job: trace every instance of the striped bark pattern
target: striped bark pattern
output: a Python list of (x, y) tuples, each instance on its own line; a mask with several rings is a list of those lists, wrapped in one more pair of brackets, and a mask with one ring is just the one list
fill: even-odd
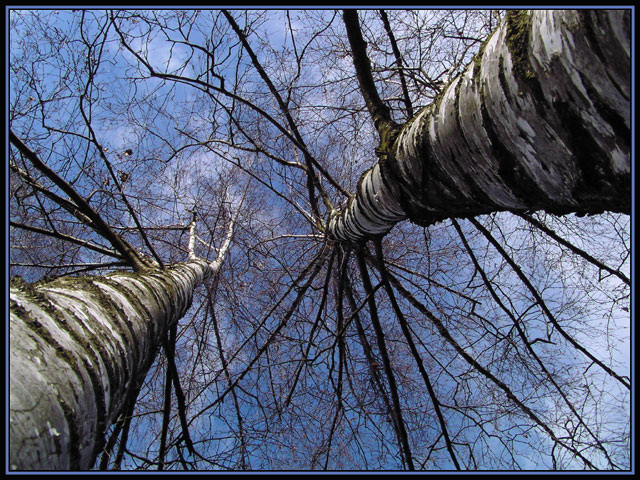
[(394, 143), (374, 167), (362, 176), (357, 191), (344, 208), (332, 212), (328, 225), (329, 234), (337, 240), (355, 242), (385, 234), (399, 221), (407, 219), (424, 226), (452, 217), (471, 217), (497, 211), (525, 211), (544, 210), (554, 214), (579, 213), (599, 213), (606, 210), (629, 213), (631, 206), (630, 154), (631, 150), (630, 12), (618, 10), (542, 11), (509, 11), (505, 20), (484, 44), (473, 62), (448, 85), (436, 102), (424, 108), (403, 126)]
[(185, 314), (191, 304), (194, 288), (213, 272), (206, 261), (195, 259), (188, 262), (173, 265), (166, 269), (149, 269), (139, 273), (115, 273), (101, 277), (66, 277), (32, 284), (12, 282), (10, 296), (10, 469), (89, 469), (102, 447), (103, 432), (116, 418), (127, 398), (142, 382), (167, 329)]

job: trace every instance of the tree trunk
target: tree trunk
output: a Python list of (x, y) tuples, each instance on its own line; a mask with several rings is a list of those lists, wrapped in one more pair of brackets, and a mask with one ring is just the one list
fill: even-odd
[(186, 313), (191, 303), (194, 289), (215, 269), (205, 261), (193, 259), (188, 262), (173, 265), (164, 270), (148, 269), (138, 273), (116, 273), (100, 277), (66, 277), (29, 284), (22, 281), (11, 281), (10, 298), (10, 469), (89, 469), (102, 447), (105, 430), (116, 418), (129, 395), (136, 393), (154, 358), (165, 332)]
[(479, 53), (462, 74), (452, 81), (433, 104), (423, 109), (404, 125), (390, 147), (380, 144), (378, 164), (362, 176), (355, 194), (343, 209), (333, 212), (329, 222), (329, 232), (335, 239), (355, 242), (388, 232), (397, 222), (406, 219), (425, 226), (452, 217), (471, 217), (497, 211), (527, 211), (544, 210), (553, 214), (616, 212), (629, 213), (631, 208), (630, 59), (630, 12), (619, 10), (542, 11), (513, 11), (483, 45)]

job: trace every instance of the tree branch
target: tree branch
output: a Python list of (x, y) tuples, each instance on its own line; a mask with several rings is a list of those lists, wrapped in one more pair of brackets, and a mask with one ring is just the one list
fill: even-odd
[(348, 38), (352, 52), (353, 61), (359, 85), (367, 107), (374, 123), (375, 127), (379, 134), (382, 142), (384, 142), (390, 139), (389, 134), (398, 130), (399, 126), (392, 120), (390, 110), (382, 101), (379, 96), (372, 74), (371, 63), (366, 51), (367, 45), (362, 35), (358, 18), (358, 14), (357, 10), (348, 9), (343, 11), (343, 19), (346, 29)]
[(604, 270), (616, 276), (625, 283), (631, 287), (631, 283), (629, 278), (621, 272), (606, 265), (589, 254), (561, 237), (548, 227), (541, 222), (530, 215), (517, 213), (514, 213), (536, 227), (555, 240), (560, 244), (567, 248), (575, 254), (583, 258), (602, 270)]
[(393, 309), (401, 327), (401, 329), (420, 372), (435, 410), (446, 445), (451, 458), (457, 470), (460, 470), (460, 466), (456, 457), (446, 424), (445, 420), (440, 407), (440, 403), (427, 373), (408, 326), (404, 315), (398, 304), (394, 293), (388, 278), (387, 271), (385, 267), (381, 241), (379, 239), (374, 242), (376, 251), (377, 267), (380, 274), (382, 283), (391, 302)]
[(81, 212), (89, 218), (92, 222), (90, 226), (100, 235), (107, 240), (136, 271), (140, 270), (145, 263), (136, 251), (122, 239), (117, 235), (113, 231), (110, 227), (89, 205), (82, 196), (79, 195), (74, 188), (61, 177), (48, 167), (38, 156), (23, 143), (21, 139), (10, 130), (9, 135), (11, 143), (40, 171), (66, 193), (73, 202), (77, 205)]
[(566, 340), (577, 350), (581, 352), (593, 362), (599, 366), (608, 374), (617, 380), (628, 389), (631, 388), (630, 383), (622, 376), (618, 374), (601, 360), (597, 358), (573, 338), (567, 332), (559, 323), (540, 294), (527, 277), (522, 270), (486, 228), (475, 219), (468, 219), (487, 239), (496, 249), (510, 266), (531, 293), (544, 313), (561, 335)]
[(369, 276), (363, 252), (360, 250), (356, 256), (363, 284), (365, 291), (369, 298), (369, 311), (371, 319), (376, 335), (379, 353), (380, 353), (388, 383), (393, 405), (392, 415), (402, 453), (410, 471), (415, 469), (413, 462), (408, 436), (402, 415), (402, 411), (398, 395), (398, 389), (393, 372), (391, 363), (389, 358), (384, 335), (379, 319), (375, 300), (375, 296), (371, 294), (373, 288)]
[(403, 98), (408, 118), (410, 118), (414, 115), (412, 103), (409, 94), (405, 77), (402, 59), (402, 56), (398, 47), (395, 36), (392, 31), (388, 17), (384, 9), (379, 11), (385, 30), (389, 38), (396, 62), (402, 90), (403, 94)]

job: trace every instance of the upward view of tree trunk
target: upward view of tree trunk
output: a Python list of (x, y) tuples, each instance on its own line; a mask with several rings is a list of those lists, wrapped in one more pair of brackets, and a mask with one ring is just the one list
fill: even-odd
[(10, 289), (10, 358), (12, 374), (10, 384), (10, 460), (12, 469), (73, 470), (90, 468), (103, 448), (105, 431), (116, 419), (128, 402), (134, 400), (152, 362), (169, 331), (191, 306), (194, 291), (207, 278), (217, 273), (222, 264), (233, 233), (233, 222), (215, 262), (209, 263), (195, 257), (195, 220), (191, 226), (188, 262), (174, 264), (167, 268), (148, 268), (138, 273), (116, 273), (103, 277), (67, 277), (30, 284), (18, 279)]
[(355, 241), (386, 232), (399, 220), (407, 218), (424, 226), (452, 217), (471, 217), (496, 211), (531, 211), (599, 213), (605, 210), (630, 213), (630, 149), (630, 36), (622, 11), (557, 11), (512, 12), (484, 44), (472, 63), (447, 86), (438, 100), (425, 108), (400, 128), (387, 119), (380, 128), (383, 142), (380, 161), (363, 176), (353, 200), (330, 220), (330, 231), (336, 238)]
[(186, 11), (10, 10), (9, 204), (10, 208), (9, 436), (8, 461), (11, 470), (577, 470), (629, 470), (631, 465), (630, 229), (631, 201), (631, 18), (629, 9), (594, 10)]
[(103, 446), (100, 442), (106, 428), (111, 425), (125, 404), (138, 390), (166, 332), (184, 315), (191, 303), (194, 290), (210, 272), (205, 261), (193, 261), (162, 270), (139, 274), (116, 274), (104, 277), (65, 278), (35, 286), (27, 284), (11, 288), (11, 319), (10, 448), (11, 467), (19, 469), (89, 469)]

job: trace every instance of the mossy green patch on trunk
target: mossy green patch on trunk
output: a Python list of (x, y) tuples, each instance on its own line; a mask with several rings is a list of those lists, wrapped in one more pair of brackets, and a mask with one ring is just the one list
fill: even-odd
[(506, 41), (507, 47), (512, 57), (514, 74), (525, 81), (534, 78), (529, 59), (529, 47), (531, 36), (531, 27), (532, 23), (530, 14), (526, 11), (518, 10), (509, 10), (506, 15)]
[(402, 128), (397, 125), (387, 122), (380, 129), (380, 143), (376, 149), (376, 153), (379, 158), (382, 158), (391, 155), (393, 155), (395, 143), (399, 134)]

